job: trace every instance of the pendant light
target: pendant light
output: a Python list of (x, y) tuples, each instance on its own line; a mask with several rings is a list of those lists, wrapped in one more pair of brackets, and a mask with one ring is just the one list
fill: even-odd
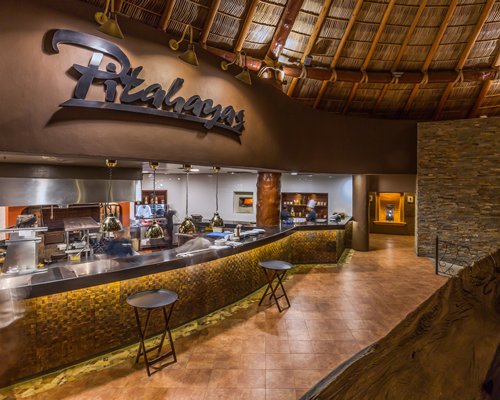
[(124, 228), (118, 218), (116, 218), (112, 212), (111, 207), (109, 203), (111, 197), (112, 181), (112, 168), (117, 165), (117, 160), (108, 160), (107, 158), (106, 163), (107, 168), (108, 166), (109, 172), (108, 189), (106, 201), (104, 205), (104, 219), (100, 226), (100, 231), (105, 233), (121, 231)]
[(179, 228), (179, 233), (184, 234), (191, 234), (196, 232), (196, 228), (193, 222), (191, 217), (189, 216), (188, 207), (189, 180), (189, 173), (191, 170), (191, 165), (185, 164), (184, 163), (183, 168), (183, 169), (186, 173), (186, 214), (185, 218), (181, 224)]
[(216, 210), (211, 220), (210, 219), (210, 224), (214, 232), (221, 232), (223, 231), (224, 223), (223, 219), (220, 216), (218, 210), (218, 182), (220, 170), (222, 168), (218, 167), (213, 167), (212, 169), (216, 176)]
[(104, 12), (99, 12), (95, 13), (94, 17), (96, 21), (101, 25), (98, 30), (106, 34), (120, 39), (124, 39), (124, 36), (118, 24), (117, 18), (117, 14), (114, 8), (114, 0), (107, 0)]
[(193, 27), (189, 24), (185, 26), (182, 36), (180, 40), (170, 39), (169, 42), (169, 46), (173, 51), (177, 51), (179, 49), (179, 45), (183, 42), (186, 35), (188, 28), (190, 32), (189, 35), (190, 35), (188, 47), (184, 53), (178, 57), (185, 62), (198, 67), (198, 62), (196, 54), (194, 49), (193, 36)]
[(153, 172), (153, 208), (154, 206), (153, 221), (147, 229), (145, 235), (146, 239), (160, 239), (164, 237), (164, 233), (163, 230), (156, 220), (158, 202), (156, 196), (156, 170), (160, 164), (157, 162), (150, 162), (149, 164)]

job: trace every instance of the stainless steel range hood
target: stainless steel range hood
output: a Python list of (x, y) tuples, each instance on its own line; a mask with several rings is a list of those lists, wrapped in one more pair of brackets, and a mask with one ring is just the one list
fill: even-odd
[[(107, 168), (70, 167), (58, 166), (14, 165), (0, 164), (0, 206), (11, 206), (36, 205), (97, 203), (106, 201), (108, 191)], [(142, 173), (141, 168), (114, 169), (113, 174), (112, 187), (109, 201), (135, 201), (141, 199), (136, 197), (140, 190)]]

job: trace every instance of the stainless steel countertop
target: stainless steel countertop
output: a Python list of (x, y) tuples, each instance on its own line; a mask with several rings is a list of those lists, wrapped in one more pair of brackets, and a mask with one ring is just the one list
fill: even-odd
[[(29, 297), (33, 297), (83, 288), (116, 281), (184, 267), (201, 263), (232, 255), (258, 247), (301, 230), (329, 230), (344, 229), (352, 217), (347, 217), (337, 223), (324, 223), (284, 224), (277, 227), (271, 227), (265, 228), (265, 233), (250, 237), (241, 241), (242, 245), (237, 247), (221, 249), (209, 249), (199, 252), (187, 257), (178, 257), (179, 252), (186, 251), (181, 248), (172, 249), (114, 259), (96, 259), (81, 263), (70, 262), (66, 261), (50, 265), (46, 271), (12, 279), (16, 277), (8, 274), (0, 275), (0, 289), (23, 289), (30, 288), (31, 292)], [(1, 285), (4, 279), (10, 282), (6, 285)], [(206, 239), (213, 243), (213, 239)]]

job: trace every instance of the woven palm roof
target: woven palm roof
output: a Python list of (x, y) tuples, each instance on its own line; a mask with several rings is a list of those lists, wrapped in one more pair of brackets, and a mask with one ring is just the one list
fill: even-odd
[[(196, 40), (211, 51), (229, 60), (239, 51), (245, 51), (250, 58), (249, 67), (255, 69), (265, 65), (263, 60), (275, 67), (282, 65), (286, 76), (282, 88), (285, 93), (305, 105), (329, 112), (386, 118), (433, 119), (456, 119), (486, 115), (500, 115), (500, 0), (204, 0), (114, 0), (119, 13), (180, 37), (187, 23), (193, 26)], [(107, 0), (82, 0), (103, 9)], [(305, 61), (313, 62), (303, 67)]]

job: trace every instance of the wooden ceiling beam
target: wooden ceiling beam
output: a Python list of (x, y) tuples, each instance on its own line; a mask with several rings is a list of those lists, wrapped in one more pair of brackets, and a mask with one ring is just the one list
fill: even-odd
[(242, 26), (234, 47), (234, 52), (236, 53), (241, 52), (242, 48), (247, 36), (254, 18), (257, 8), (258, 4), (260, 0), (252, 0), (249, 6)]
[(166, 4), (161, 16), (160, 20), (159, 27), (162, 31), (166, 31), (167, 28), (171, 18), (176, 1), (177, 0), (167, 0)]
[[(458, 0), (451, 0), (451, 2), (432, 45), (426, 57), (423, 65), (421, 71), (424, 73), (426, 73), (438, 48), (446, 30), (458, 3)], [(411, 93), (405, 105), (403, 112), (405, 114), (407, 114), (411, 108), (411, 107), (420, 87), (420, 84), (416, 84)]]
[(288, 0), (284, 8), (279, 21), (277, 25), (272, 39), (266, 55), (266, 59), (270, 59), (274, 62), (278, 60), (283, 50), (288, 37), (302, 6), (304, 0)]
[[(472, 108), (469, 113), (469, 118), (473, 118), (477, 117), (478, 112), (491, 87), (493, 83), (493, 77), (483, 82), (481, 90)], [(493, 62), (492, 67), (496, 70), (500, 65), (500, 49), (499, 49)], [(500, 38), (497, 42), (497, 45), (500, 44)]]
[[(375, 51), (379, 41), (389, 17), (395, 3), (395, 0), (390, 0), (388, 4), (378, 28), (368, 52), (361, 67), (361, 71), (366, 71), (367, 68)], [(351, 104), (355, 97), (359, 87), (359, 83), (355, 83), (352, 87), (348, 98), (344, 106), (343, 110), (343, 114), (347, 113)]]
[[(323, 4), (319, 15), (314, 26), (311, 34), (304, 50), (304, 52), (300, 60), (300, 65), (304, 64), (305, 59), (311, 52), (315, 44), (331, 6), (332, 0), (326, 0)], [(287, 92), (288, 96), (292, 97), (296, 86), (300, 78), (293, 77)]]
[[(397, 71), (397, 69), (411, 37), (427, 4), (427, 0), (421, 0), (419, 7), (405, 36), (394, 61), (391, 68), (391, 71)], [(388, 90), (390, 84), (385, 84), (380, 93), (378, 97), (372, 112), (375, 113), (380, 105)]]
[[(464, 82), (482, 82), (489, 79), (493, 79), (496, 75), (496, 69), (491, 67), (483, 69), (474, 69), (462, 70)], [(437, 70), (428, 72), (428, 83), (449, 83), (455, 81), (460, 74), (454, 70)], [(336, 81), (343, 82), (359, 83), (363, 77), (363, 73), (359, 70), (336, 70), (337, 77)], [(331, 71), (323, 68), (305, 67), (305, 78), (327, 82), (331, 76)], [(370, 71), (365, 73), (371, 83), (387, 84), (392, 82), (393, 76), (392, 71)], [(398, 84), (415, 84), (421, 82), (424, 77), (422, 72), (407, 71), (399, 77)], [(234, 60), (236, 56), (233, 52), (209, 46), (206, 47), (208, 51), (230, 62)], [(300, 66), (292, 65), (283, 65), (283, 69), (286, 75), (292, 78), (298, 78), (304, 75), (304, 71)], [(251, 70), (258, 71), (264, 63), (263, 60), (251, 57), (247, 57), (247, 67)]]
[[(495, 3), (495, 0), (487, 0), (477, 21), (465, 47), (461, 54), (461, 55), (456, 67), (457, 70), (462, 70), (479, 35), (486, 21), (488, 16), (492, 9)], [(447, 86), (441, 97), (437, 107), (436, 108), (433, 117), (435, 120), (439, 118), (442, 111), (454, 87), (456, 82), (450, 82)]]
[(115, 0), (115, 5), (114, 9), (116, 13), (121, 13), (121, 9), (123, 4), (123, 0)]
[(199, 42), (201, 46), (205, 48), (208, 37), (216, 16), (218, 10), (221, 2), (221, 0), (212, 0), (208, 13), (207, 17), (205, 20), (203, 28), (201, 33)]
[[(336, 66), (344, 47), (347, 41), (347, 39), (353, 27), (359, 13), (363, 4), (363, 0), (357, 0), (357, 2), (349, 20), (343, 35), (340, 41), (330, 65), (331, 69), (335, 69)], [(324, 80), (313, 105), (313, 108), (317, 108), (319, 105), (328, 85), (328, 80)]]

